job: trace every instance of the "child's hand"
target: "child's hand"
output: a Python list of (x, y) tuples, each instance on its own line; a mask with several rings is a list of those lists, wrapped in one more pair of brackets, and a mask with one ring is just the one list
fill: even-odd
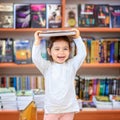
[(41, 31), (36, 31), (34, 34), (35, 41), (40, 41), (41, 39), (42, 38), (38, 35), (43, 32)]
[(77, 33), (71, 37), (75, 38), (73, 39), (79, 38), (80, 37), (80, 33), (79, 29), (75, 28), (76, 29), (71, 29)]
[(34, 40), (34, 45), (39, 45), (40, 44), (40, 40), (43, 39), (38, 35), (43, 31), (36, 31), (34, 34), (35, 42)]

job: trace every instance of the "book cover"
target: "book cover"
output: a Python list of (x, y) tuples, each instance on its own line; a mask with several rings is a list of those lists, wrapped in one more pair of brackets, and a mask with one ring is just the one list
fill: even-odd
[(15, 40), (14, 43), (14, 53), (15, 63), (19, 64), (23, 64), (32, 63), (31, 54), (31, 45), (32, 47), (31, 42), (30, 40)]
[(30, 5), (31, 13), (31, 27), (34, 28), (46, 28), (46, 4), (32, 4)]
[(62, 19), (61, 8), (61, 4), (47, 4), (46, 8), (47, 6), (47, 28), (61, 28), (62, 26)]
[(114, 46), (115, 44), (115, 52), (114, 59), (115, 57), (114, 62), (116, 63), (120, 62), (118, 60), (118, 48), (119, 50), (118, 43), (119, 38), (118, 40), (113, 42), (115, 42)]
[(78, 11), (77, 4), (67, 4), (65, 10), (65, 27), (78, 27)]
[(99, 27), (109, 27), (110, 21), (109, 9), (109, 5), (105, 4), (99, 4), (101, 5), (96, 5), (95, 10), (96, 8), (96, 25)]
[(0, 80), (0, 87), (1, 89), (6, 87), (6, 77), (1, 77)]
[(13, 28), (13, 21), (14, 17), (13, 12), (13, 3), (0, 3), (0, 28)]
[(96, 79), (96, 95), (100, 95), (100, 79)]
[(119, 38), (118, 45), (118, 63), (120, 63), (120, 40)]
[(113, 79), (109, 79), (109, 94), (113, 94)]
[(80, 90), (80, 77), (76, 75), (75, 80), (75, 86), (76, 98), (79, 98), (80, 92), (79, 94)]
[(104, 96), (105, 94), (105, 81), (106, 80), (102, 79), (100, 81), (100, 95)]
[(83, 99), (84, 98), (84, 94), (85, 84), (85, 79), (81, 78), (80, 79), (80, 90), (79, 95), (80, 99)]
[(78, 7), (78, 25), (81, 27), (92, 27), (96, 25), (95, 12), (95, 5), (93, 4), (79, 4)]
[(111, 5), (109, 9), (110, 9), (110, 24), (112, 28), (120, 28), (120, 5), (113, 5), (115, 6)]
[(105, 96), (108, 96), (109, 94), (109, 79), (106, 78), (105, 81)]
[(97, 108), (94, 102), (92, 101), (83, 101), (82, 104), (82, 111), (96, 111), (97, 109)]
[(0, 38), (0, 54), (1, 52), (0, 57), (0, 62), (13, 62), (13, 39), (9, 38)]
[(92, 41), (94, 41), (94, 38), (92, 37), (83, 37), (83, 40), (86, 46), (87, 55), (86, 58), (86, 63), (91, 63), (91, 53), (92, 49), (91, 51)]
[(30, 26), (30, 14), (31, 16), (30, 11), (30, 5), (28, 4), (14, 4), (14, 28), (29, 28)]
[(92, 62), (90, 63), (95, 63), (95, 40), (92, 40), (91, 43), (91, 52), (90, 50), (91, 54), (90, 58), (91, 60), (90, 61)]
[(93, 96), (95, 96), (97, 91), (97, 79), (93, 79)]
[(3, 60), (4, 51), (6, 50), (4, 50), (5, 46), (5, 41), (4, 41), (0, 39), (0, 62), (4, 61)]
[(41, 56), (45, 59), (47, 60), (48, 59), (47, 46), (47, 41), (44, 37), (41, 41), (40, 47), (41, 49)]

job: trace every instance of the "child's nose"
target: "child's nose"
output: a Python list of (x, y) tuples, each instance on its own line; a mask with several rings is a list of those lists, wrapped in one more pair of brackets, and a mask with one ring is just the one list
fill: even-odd
[(61, 48), (60, 53), (64, 53), (64, 49), (63, 51)]

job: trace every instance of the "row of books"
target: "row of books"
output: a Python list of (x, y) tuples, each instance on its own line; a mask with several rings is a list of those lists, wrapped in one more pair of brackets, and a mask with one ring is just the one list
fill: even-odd
[(95, 96), (93, 97), (93, 101), (96, 106), (97, 109), (100, 110), (104, 110), (102, 109), (106, 110), (119, 109), (120, 109), (120, 96), (118, 95), (111, 95), (107, 96)]
[(78, 80), (78, 77), (75, 81), (75, 86), (77, 99), (78, 98), (85, 100), (92, 100), (93, 98), (93, 96), (109, 96), (111, 94), (116, 95), (120, 95), (120, 77), (116, 77), (110, 78), (112, 77), (108, 78), (107, 77), (99, 78), (80, 78), (80, 76)]
[(61, 16), (62, 18), (61, 11), (61, 4), (43, 4), (39, 3), (33, 4), (21, 4), (5, 3), (1, 3), (0, 6), (0, 28), (32, 28), (58, 28), (62, 27), (62, 21)]
[(0, 110), (25, 110), (29, 104), (33, 101), (34, 101), (37, 108), (37, 109), (41, 110), (42, 109), (43, 111), (44, 107), (44, 91), (39, 89), (27, 90), (20, 90), (16, 92), (14, 89), (15, 88), (8, 87), (10, 88), (0, 88)]
[(104, 37), (99, 39), (95, 39), (91, 37), (83, 37), (83, 40), (86, 46), (87, 52), (87, 56), (85, 60), (85, 63), (120, 63), (120, 38), (116, 38), (118, 37), (114, 38)]
[(45, 89), (44, 86), (44, 77), (42, 76), (1, 76), (0, 79), (0, 88), (5, 88), (14, 87), (16, 91), (23, 90), (40, 89), (44, 90)]
[(80, 4), (76, 5), (75, 3), (75, 5), (71, 4), (67, 4), (66, 7), (65, 14), (66, 12), (65, 23), (65, 27), (79, 27), (77, 26), (82, 27), (105, 27), (120, 28), (120, 5), (116, 5), (102, 4)]
[[(16, 92), (14, 88), (10, 87), (8, 88), (0, 88), (0, 110), (25, 110), (29, 104), (33, 101), (34, 101), (36, 106), (37, 110), (44, 110), (44, 104), (45, 96), (44, 91), (39, 89), (25, 90), (20, 90)], [(120, 96), (118, 95), (101, 96), (98, 95), (93, 97), (93, 100), (89, 101), (85, 101), (80, 99), (78, 99), (79, 109), (83, 111), (93, 111), (101, 109), (120, 109)]]
[[(86, 46), (87, 54), (86, 58), (84, 62), (87, 63), (119, 63), (120, 61), (120, 38), (102, 38), (98, 40), (99, 39), (95, 39), (92, 37), (83, 37), (83, 40)], [(18, 64), (23, 64), (32, 63), (32, 57), (31, 59), (33, 41), (31, 40), (17, 40), (10, 38), (0, 38), (0, 62), (14, 62)], [(43, 38), (41, 41), (41, 54), (44, 59), (49, 60), (49, 57), (47, 52), (48, 40), (50, 38)], [(70, 55), (71, 59), (76, 53), (76, 48), (74, 42), (71, 42), (72, 51)]]
[(43, 4), (39, 3), (29, 4), (21, 4), (5, 3), (1, 3), (0, 8), (0, 27), (3, 28), (48, 28), (58, 28), (62, 27), (62, 14), (66, 13), (65, 14), (65, 27), (105, 27), (120, 28), (120, 5), (99, 4), (67, 4), (65, 9), (64, 13), (62, 13), (61, 8), (62, 8), (61, 4)]
[[(93, 96), (99, 95), (103, 96), (107, 96), (111, 94), (118, 95), (120, 95), (120, 77), (105, 77), (101, 78), (97, 77), (89, 78), (91, 77), (85, 78), (81, 78), (83, 77), (76, 76), (75, 83), (76, 97), (85, 100), (92, 100)], [(17, 91), (22, 90), (27, 90), (36, 89), (45, 90), (45, 88), (44, 77), (42, 76), (1, 76), (0, 79), (0, 88), (4, 88), (15, 87), (13, 88)]]
[(32, 46), (32, 42), (34, 41), (26, 40), (14, 40), (11, 38), (0, 38), (0, 62), (14, 62), (18, 64), (22, 63), (23, 64), (32, 63), (31, 54)]

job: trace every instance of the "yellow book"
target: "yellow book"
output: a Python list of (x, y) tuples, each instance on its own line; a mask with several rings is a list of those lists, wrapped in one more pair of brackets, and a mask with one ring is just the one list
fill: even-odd
[(34, 102), (33, 101), (24, 109), (26, 110), (20, 111), (20, 113), (19, 120), (37, 120), (37, 109)]

